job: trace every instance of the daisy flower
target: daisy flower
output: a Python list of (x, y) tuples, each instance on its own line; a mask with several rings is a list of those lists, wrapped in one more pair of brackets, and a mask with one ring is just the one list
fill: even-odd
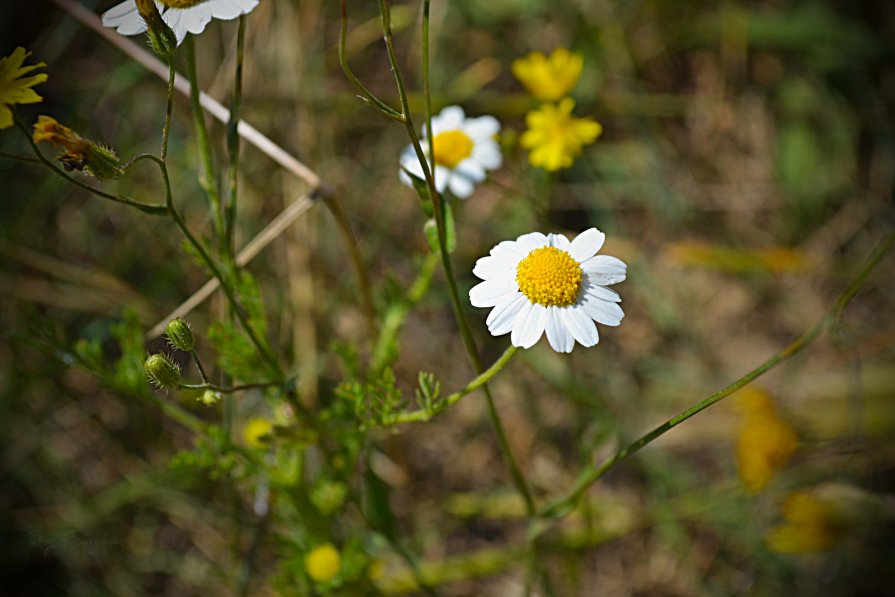
[(564, 48), (556, 48), (548, 58), (540, 52), (532, 52), (525, 57), (513, 61), (511, 68), (514, 75), (535, 98), (546, 101), (555, 101), (566, 95), (577, 83), (583, 69), (583, 57)]
[[(451, 106), (443, 109), (441, 113), (432, 118), (432, 127), (435, 165), (434, 172), (436, 188), (442, 194), (447, 187), (457, 198), (466, 199), (471, 195), (476, 185), (486, 179), (486, 170), (494, 170), (501, 166), (502, 158), (495, 136), (500, 131), (500, 124), (492, 115), (468, 119), (460, 106)], [(424, 179), (423, 169), (412, 146), (407, 146), (401, 154), (400, 163), (401, 167), (400, 178), (406, 185), (413, 186), (408, 172), (419, 179)], [(429, 145), (427, 133), (424, 127), (421, 145), (431, 167), (433, 159), (429, 155)]]
[(555, 171), (570, 167), (585, 145), (593, 143), (603, 130), (599, 123), (589, 118), (575, 118), (571, 114), (575, 104), (571, 98), (565, 98), (558, 105), (545, 104), (537, 110), (528, 113), (526, 117), (527, 130), (520, 139), (521, 146), (531, 150), (529, 161), (533, 166), (543, 168), (548, 171)]
[(25, 77), (24, 75), (35, 69), (45, 66), (44, 62), (23, 67), (24, 60), (31, 54), (21, 47), (17, 47), (11, 55), (0, 58), (0, 130), (10, 127), (13, 123), (13, 115), (10, 106), (18, 104), (29, 104), (41, 102), (42, 98), (31, 87), (47, 80), (47, 74), (41, 73)]
[(594, 227), (581, 233), (571, 242), (562, 234), (543, 234), (535, 232), (520, 236), (514, 241), (503, 241), (490, 251), (490, 255), (478, 260), (472, 273), (484, 280), (469, 291), (471, 305), (478, 307), (494, 307), (486, 321), (489, 331), (495, 336), (511, 333), (511, 341), (514, 346), (529, 348), (537, 342), (545, 331), (551, 347), (558, 352), (571, 352), (576, 341), (587, 348), (600, 341), (595, 323), (612, 326), (618, 326), (625, 315), (618, 304), (621, 300), (618, 293), (606, 287), (626, 279), (626, 264), (614, 257), (596, 254), (604, 243), (605, 235)]
[[(175, 33), (178, 46), (185, 38), (187, 33), (200, 34), (212, 19), (230, 20), (252, 11), (258, 5), (258, 0), (157, 0), (156, 4), (165, 22)], [(147, 31), (147, 26), (140, 14), (135, 0), (126, 0), (102, 14), (102, 22), (104, 26), (114, 28), (123, 35), (136, 35)]]

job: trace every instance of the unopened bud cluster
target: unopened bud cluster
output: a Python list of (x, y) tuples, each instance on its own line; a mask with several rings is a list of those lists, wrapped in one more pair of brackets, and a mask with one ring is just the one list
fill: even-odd
[(139, 13), (147, 25), (147, 35), (151, 46), (154, 52), (159, 55), (165, 57), (171, 56), (175, 51), (177, 47), (177, 41), (176, 36), (172, 29), (164, 22), (154, 0), (136, 0), (136, 5)]
[(89, 174), (100, 180), (120, 178), (124, 173), (119, 159), (112, 149), (101, 144), (82, 137), (71, 129), (61, 124), (51, 117), (42, 114), (34, 125), (33, 140), (35, 144), (44, 141), (48, 142), (54, 146), (63, 149), (62, 153), (56, 158), (67, 171), (76, 170)]

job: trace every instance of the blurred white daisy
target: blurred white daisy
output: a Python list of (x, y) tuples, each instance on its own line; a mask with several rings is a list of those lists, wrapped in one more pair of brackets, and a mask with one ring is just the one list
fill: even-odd
[[(476, 185), (486, 179), (486, 171), (499, 168), (502, 162), (500, 150), (495, 138), (500, 129), (500, 124), (492, 115), (468, 119), (460, 106), (448, 106), (432, 119), (436, 189), (442, 194), (447, 187), (457, 198), (466, 199), (471, 195)], [(413, 186), (407, 172), (420, 179), (424, 178), (423, 169), (412, 146), (407, 146), (402, 153), (400, 160), (401, 167), (400, 179), (409, 186)], [(424, 126), (421, 145), (431, 167), (432, 159), (429, 155), (429, 144), (427, 134)]]
[[(156, 4), (165, 22), (175, 33), (178, 45), (185, 39), (187, 33), (200, 34), (212, 19), (230, 20), (252, 11), (257, 5), (259, 0), (157, 0)], [(126, 0), (102, 14), (102, 22), (104, 26), (114, 28), (123, 35), (135, 35), (145, 32), (147, 27), (137, 8), (136, 0)]]
[(472, 306), (493, 308), (486, 321), (489, 330), (495, 337), (511, 332), (511, 341), (514, 346), (529, 348), (537, 342), (545, 331), (551, 347), (558, 352), (570, 353), (576, 341), (587, 348), (597, 344), (600, 338), (595, 323), (612, 326), (619, 325), (624, 316), (619, 295), (607, 287), (626, 279), (626, 264), (615, 257), (596, 254), (604, 243), (605, 235), (594, 227), (581, 233), (571, 243), (564, 235), (533, 232), (520, 236), (514, 241), (502, 241), (490, 251), (490, 255), (477, 260), (473, 273), (484, 281), (472, 288), (469, 294)]

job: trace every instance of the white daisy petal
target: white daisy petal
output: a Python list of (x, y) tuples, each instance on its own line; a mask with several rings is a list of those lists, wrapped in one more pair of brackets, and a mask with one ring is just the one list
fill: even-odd
[(549, 344), (556, 351), (562, 353), (568, 353), (572, 351), (575, 343), (575, 338), (562, 320), (559, 307), (548, 307), (547, 312), (546, 331)]
[(491, 256), (488, 256), (478, 259), (472, 273), (483, 280), (497, 279), (515, 278), (515, 264), (509, 267), (508, 262), (513, 258)]
[(440, 133), (449, 130), (461, 129), (465, 118), (464, 110), (459, 106), (447, 106), (440, 113), (432, 118), (432, 125), (433, 135), (437, 136)]
[(471, 180), (454, 172), (448, 177), (448, 187), (453, 195), (460, 199), (466, 199), (473, 193), (475, 186)]
[(465, 133), (475, 140), (485, 141), (493, 138), (500, 130), (501, 126), (498, 120), (492, 116), (484, 116), (470, 119), (468, 119), (463, 129)]
[(505, 294), (516, 292), (518, 289), (514, 280), (496, 279), (481, 282), (472, 288), (469, 292), (470, 301), (473, 306), (478, 307), (491, 307), (496, 305)]
[(596, 326), (592, 320), (579, 305), (574, 305), (560, 309), (560, 316), (568, 329), (574, 337), (582, 346), (589, 347), (596, 345), (599, 340), (599, 336)]
[(522, 293), (518, 292), (506, 296), (496, 305), (489, 315), (486, 321), (489, 331), (492, 335), (497, 336), (503, 335), (510, 332), (519, 313), (525, 306), (532, 304)]
[(436, 165), (434, 170), (435, 180), (435, 186), (438, 193), (443, 193), (447, 187), (451, 176), (451, 170), (441, 165)]
[(494, 170), (498, 168), (502, 165), (502, 155), (498, 145), (495, 141), (488, 140), (476, 144), (473, 150), (472, 158), (477, 161), (485, 168), (489, 170)]
[(560, 234), (549, 234), (547, 235), (549, 246), (557, 248), (567, 252), (569, 252), (569, 248), (570, 244), (568, 240), (564, 235)]
[(571, 247), (568, 251), (579, 263), (591, 258), (598, 252), (604, 243), (606, 235), (595, 228), (591, 228), (578, 235), (571, 243)]
[(211, 0), (210, 4), (212, 12), (212, 16), (217, 19), (226, 20), (231, 20), (243, 14), (247, 14), (253, 10), (258, 4), (258, 0)]
[(579, 304), (586, 314), (592, 319), (601, 324), (609, 326), (619, 326), (624, 316), (624, 312), (617, 303), (605, 301), (594, 297), (586, 292), (579, 297)]
[(138, 11), (134, 0), (127, 0), (103, 13), (101, 19), (104, 26), (114, 28), (123, 35), (135, 35), (146, 31), (147, 27), (145, 22)]
[(168, 10), (163, 13), (162, 17), (166, 24), (174, 31), (178, 45), (182, 43), (186, 36), (189, 30), (189, 22), (185, 17), (185, 10)]
[(203, 32), (206, 26), (212, 19), (212, 11), (208, 2), (191, 7), (180, 11), (183, 13), (182, 19), (187, 22), (187, 28), (189, 32), (197, 35)]
[(625, 263), (614, 257), (603, 255), (597, 255), (581, 263), (582, 270), (588, 277), (592, 283), (606, 286), (614, 284), (625, 280), (627, 267)]
[(466, 159), (456, 166), (453, 173), (461, 175), (470, 180), (476, 183), (484, 181), (486, 177), (486, 172), (483, 166), (473, 159)]
[(522, 258), (528, 253), (521, 248), (520, 248), (515, 241), (503, 241), (491, 249), (490, 255), (497, 257), (499, 256), (508, 258), (514, 256)]
[(598, 299), (611, 302), (621, 302), (621, 298), (617, 292), (606, 287), (589, 283), (583, 286), (584, 291)]
[(522, 325), (526, 320), (532, 309), (533, 305), (529, 300), (525, 299), (524, 304), (519, 308), (518, 308), (516, 316), (512, 323), (511, 336), (511, 343), (515, 346), (519, 346), (519, 337), (522, 332)]
[(511, 337), (511, 342), (516, 346), (523, 348), (529, 348), (536, 344), (545, 331), (547, 316), (547, 310), (543, 305), (537, 304), (531, 304), (531, 308), (527, 311), (520, 312), (515, 321)]
[(527, 254), (532, 250), (549, 245), (549, 242), (547, 238), (544, 234), (537, 232), (533, 232), (518, 237), (516, 241), (517, 245)]

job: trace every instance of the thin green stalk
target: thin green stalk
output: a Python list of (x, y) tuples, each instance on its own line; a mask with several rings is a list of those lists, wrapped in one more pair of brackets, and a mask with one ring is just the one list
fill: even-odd
[(4, 152), (0, 152), (0, 158), (23, 162), (28, 163), (40, 163), (39, 159), (28, 156), (26, 156)]
[(266, 342), (262, 342), (248, 320), (244, 310), (238, 301), (232, 289), (218, 267), (203, 246), (187, 227), (185, 222), (173, 204), (173, 198), (166, 164), (156, 157), (149, 157), (159, 166), (165, 186), (167, 210), (170, 214), (181, 231), (219, 282), (234, 312), (255, 346), (267, 361), (278, 378), (283, 378), (283, 373), (278, 360), (269, 347)]
[(357, 279), (362, 305), (370, 335), (375, 337), (378, 327), (378, 320), (372, 296), (372, 283), (364, 261), (360, 246), (343, 206), (338, 196), (328, 192), (323, 197), (326, 206), (332, 214), (344, 238), (349, 250), (349, 254)]
[(204, 383), (209, 383), (209, 379), (207, 374), (201, 361), (196, 350), (192, 350), (190, 353), (193, 360), (196, 365), (199, 372), (201, 378)]
[[(445, 400), (446, 406), (452, 406), (477, 389), (484, 386), (503, 369), (516, 353), (518, 349), (514, 346), (510, 346), (493, 365), (470, 382), (460, 390), (449, 395)], [(431, 420), (432, 415), (426, 411), (419, 410), (411, 412), (399, 413), (382, 419), (382, 425), (390, 425)]]
[(682, 412), (618, 451), (614, 456), (599, 466), (585, 469), (567, 493), (544, 507), (539, 514), (544, 517), (559, 518), (566, 514), (575, 504), (587, 488), (602, 477), (618, 463), (632, 455), (673, 428), (740, 389), (805, 348), (820, 336), (826, 329), (837, 322), (842, 312), (864, 284), (870, 274), (895, 243), (895, 232), (890, 232), (875, 250), (857, 275), (843, 292), (825, 316), (801, 336), (781, 351), (736, 381)]
[(402, 122), (404, 121), (404, 115), (393, 109), (373, 94), (356, 76), (347, 64), (346, 53), (347, 29), (347, 4), (346, 0), (341, 0), (340, 4), (341, 8), (341, 15), (340, 38), (338, 55), (340, 65), (345, 75), (361, 94), (360, 98), (366, 103), (377, 109), (384, 115), (389, 118)]
[[(422, 25), (421, 31), (422, 41), (422, 67), (424, 98), (425, 102), (426, 126), (429, 148), (429, 155), (434, 157), (434, 136), (432, 130), (432, 111), (431, 92), (429, 28), (430, 30), (430, 0), (424, 0), (423, 4)], [(435, 173), (433, 169), (433, 184), (434, 182)]]
[[(397, 86), (406, 129), (417, 158), (420, 162), (433, 204), (433, 211), (435, 219), (443, 268), (447, 281), (453, 309), (465, 347), (475, 372), (481, 375), (483, 368), (480, 357), (467, 321), (463, 313), (456, 282), (447, 248), (446, 229), (443, 200), (436, 188), (433, 174), (419, 141), (411, 115), (405, 87), (395, 51), (390, 19), (389, 0), (379, 0), (382, 27), (388, 55)], [(488, 386), (483, 384), (482, 388), (487, 401), (489, 414), (496, 433), (502, 454), (510, 470), (515, 486), (525, 501), (527, 512), (532, 516), (535, 512), (534, 500), (522, 473), (513, 455), (504, 429)], [(424, 75), (428, 80), (428, 69), (424, 69)], [(424, 83), (424, 88), (428, 88), (428, 83)]]
[(198, 84), (198, 79), (194, 39), (192, 35), (188, 35), (184, 43), (186, 50), (188, 67), (187, 69), (190, 86), (190, 98), (196, 131), (200, 162), (202, 169), (199, 178), (200, 184), (206, 193), (210, 202), (218, 247), (224, 249), (225, 228), (223, 208), (217, 186), (217, 182), (214, 172), (212, 151), (202, 108), (200, 104), (200, 95), (201, 91)]
[(239, 144), (238, 126), (242, 95), (242, 89), (244, 54), (246, 21), (245, 15), (240, 15), (237, 36), (236, 63), (236, 71), (234, 83), (234, 93), (230, 110), (230, 116), (227, 126), (227, 142), (229, 158), (228, 171), (228, 178), (229, 196), (227, 205), (226, 224), (226, 240), (229, 256), (235, 254), (234, 235), (237, 205), (238, 181), (238, 167), (240, 143)]
[(31, 135), (24, 124), (16, 117), (15, 122), (17, 127), (26, 138), (38, 160), (55, 173), (69, 182), (99, 197), (118, 203), (130, 206), (150, 215), (160, 216), (164, 216), (168, 214), (168, 208), (164, 205), (142, 203), (127, 197), (118, 195), (111, 194), (86, 184), (69, 175), (46, 158), (34, 142)]
[(161, 158), (166, 164), (168, 149), (170, 128), (173, 110), (173, 105), (175, 74), (176, 74), (173, 55), (169, 55), (167, 59), (169, 71), (166, 110), (162, 134)]
[(281, 382), (271, 382), (244, 384), (230, 387), (220, 386), (209, 382), (198, 384), (190, 384), (184, 383), (180, 384), (179, 389), (196, 390), (209, 389), (224, 394), (228, 394), (251, 389), (257, 389), (273, 387), (279, 385)]

